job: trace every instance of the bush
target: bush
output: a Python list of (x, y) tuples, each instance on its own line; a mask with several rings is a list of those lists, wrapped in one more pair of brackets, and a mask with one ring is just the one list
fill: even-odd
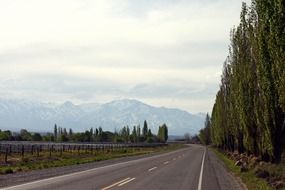
[(10, 168), (6, 168), (4, 171), (5, 174), (9, 174), (13, 173), (13, 170)]
[(23, 157), (22, 162), (27, 163), (29, 162), (29, 158), (24, 158)]

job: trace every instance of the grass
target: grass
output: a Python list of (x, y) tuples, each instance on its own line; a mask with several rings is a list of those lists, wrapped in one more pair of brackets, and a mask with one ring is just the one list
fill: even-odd
[(269, 186), (267, 182), (264, 180), (256, 177), (253, 170), (251, 168), (250, 170), (246, 172), (242, 172), (240, 171), (240, 167), (236, 166), (235, 165), (234, 161), (230, 159), (224, 154), (216, 149), (212, 148), (211, 149), (224, 163), (227, 168), (236, 176), (240, 177), (243, 183), (247, 186), (248, 190), (273, 190), (273, 188)]
[(127, 157), (153, 153), (158, 152), (162, 153), (163, 152), (167, 152), (179, 149), (186, 146), (178, 144), (169, 145), (164, 147), (148, 148), (131, 148), (119, 150), (109, 151), (104, 151), (90, 152), (82, 151), (66, 152), (60, 153), (55, 151), (50, 158), (49, 152), (42, 152), (38, 158), (34, 155), (27, 155), (23, 158), (18, 154), (9, 155), (9, 159), (7, 164), (3, 164), (0, 159), (1, 166), (0, 164), (0, 174), (8, 174), (18, 172), (26, 171), (43, 169), (48, 168), (65, 166), (76, 165), (95, 162), (117, 158)]

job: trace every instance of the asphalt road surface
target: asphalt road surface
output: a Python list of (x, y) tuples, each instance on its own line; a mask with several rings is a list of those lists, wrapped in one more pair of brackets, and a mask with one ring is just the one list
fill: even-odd
[(36, 181), (20, 185), (4, 188), (1, 190), (24, 190), (28, 189), (35, 190), (119, 190), (133, 190), (137, 189), (146, 190), (198, 190), (241, 189), (241, 187), (234, 177), (226, 171), (221, 163), (212, 152), (206, 149), (205, 147), (197, 145), (192, 145), (187, 148), (172, 152), (129, 161), (117, 163), (101, 167), (94, 168), (84, 171)]

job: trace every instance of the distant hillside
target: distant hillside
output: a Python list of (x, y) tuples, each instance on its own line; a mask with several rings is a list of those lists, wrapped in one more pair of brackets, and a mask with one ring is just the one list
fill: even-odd
[(140, 124), (142, 125), (144, 120), (147, 120), (149, 126), (155, 134), (156, 133), (159, 125), (166, 123), (169, 127), (169, 134), (182, 135), (186, 132), (193, 134), (197, 133), (203, 126), (205, 115), (200, 113), (196, 115), (177, 109), (173, 109), (161, 107), (156, 107), (148, 105), (136, 100), (125, 99), (110, 102), (105, 104), (89, 104), (75, 105), (71, 102), (66, 102), (60, 105), (20, 100), (0, 100), (0, 129), (19, 129), (24, 128), (36, 131), (52, 131), (55, 123), (60, 126), (73, 129), (76, 131), (82, 131), (91, 127), (97, 127), (101, 126), (104, 130), (114, 131), (115, 128), (120, 129), (122, 126), (127, 125), (131, 126)]

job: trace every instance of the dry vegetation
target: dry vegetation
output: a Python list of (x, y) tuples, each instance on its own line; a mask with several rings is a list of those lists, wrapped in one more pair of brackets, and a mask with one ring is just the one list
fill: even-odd
[(105, 160), (116, 158), (131, 156), (161, 152), (169, 151), (177, 149), (184, 147), (183, 145), (167, 145), (169, 146), (157, 147), (126, 148), (116, 149), (111, 149), (85, 150), (77, 150), (61, 151), (59, 150), (51, 152), (49, 151), (42, 151), (38, 153), (26, 153), (24, 156), (20, 153), (11, 153), (7, 156), (7, 160), (5, 160), (6, 155), (2, 153), (0, 156), (0, 174), (6, 174), (18, 172), (41, 169), (55, 167), (81, 164), (100, 161)]
[(241, 154), (236, 153), (238, 152), (226, 152), (218, 150), (213, 149), (216, 153), (224, 162), (228, 169), (230, 169), (235, 175), (240, 176), (242, 180), (247, 186), (249, 190), (262, 190), (279, 189), (277, 190), (285, 189), (285, 172), (284, 168), (285, 158), (283, 155), (283, 161), (279, 164), (275, 164), (268, 162), (262, 161), (260, 157), (257, 157), (253, 155)]

